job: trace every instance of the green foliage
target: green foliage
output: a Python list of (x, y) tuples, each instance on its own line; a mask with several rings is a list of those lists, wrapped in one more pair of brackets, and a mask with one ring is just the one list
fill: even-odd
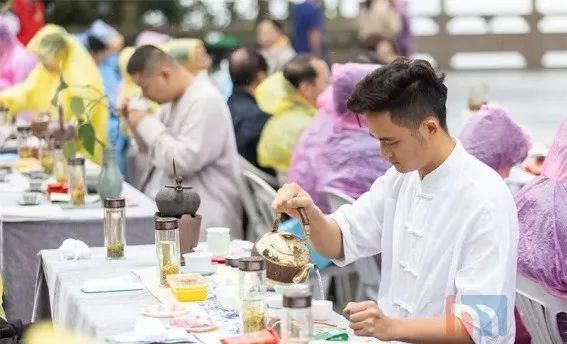
[(77, 132), (80, 139), (84, 148), (88, 152), (92, 155), (94, 155), (96, 139), (94, 130), (93, 126), (89, 123), (86, 123), (79, 125)]
[(85, 108), (85, 107), (83, 99), (77, 96), (73, 96), (70, 102), (70, 106), (71, 110), (75, 116), (79, 119), (84, 116)]
[[(104, 143), (97, 139), (94, 129), (90, 120), (90, 116), (94, 108), (98, 105), (103, 105), (107, 106), (106, 102), (106, 96), (96, 89), (91, 86), (86, 85), (69, 85), (61, 75), (57, 89), (51, 103), (54, 107), (59, 108), (60, 93), (65, 90), (72, 91), (76, 89), (89, 89), (97, 93), (100, 97), (94, 99), (77, 95), (71, 96), (69, 106), (71, 111), (77, 120), (78, 125), (76, 135), (82, 147), (90, 154), (94, 156), (95, 148), (97, 143), (104, 147)], [(77, 143), (73, 140), (65, 143), (63, 149), (65, 157), (69, 158), (74, 156), (77, 150)]]

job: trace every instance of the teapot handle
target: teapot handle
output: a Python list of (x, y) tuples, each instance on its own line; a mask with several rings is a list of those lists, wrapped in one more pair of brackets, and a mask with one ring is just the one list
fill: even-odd
[[(301, 223), (303, 230), (305, 234), (305, 239), (307, 242), (310, 238), (310, 225), (308, 217), (306, 212), (304, 208), (297, 208), (298, 211), (301, 219)], [(272, 232), (277, 232), (281, 222), (281, 219), (282, 213), (277, 213), (273, 224)]]

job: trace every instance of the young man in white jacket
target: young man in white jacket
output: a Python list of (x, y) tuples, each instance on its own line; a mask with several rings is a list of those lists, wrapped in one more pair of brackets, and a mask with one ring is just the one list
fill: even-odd
[(372, 73), (359, 83), (346, 105), (352, 112), (366, 116), (370, 134), (380, 141), (380, 154), (394, 165), (385, 175), (377, 179), (369, 191), (351, 205), (346, 205), (327, 217), (316, 207), (308, 194), (297, 184), (287, 184), (280, 189), (273, 204), (274, 210), (298, 217), (297, 208), (304, 208), (311, 222), (311, 243), (319, 253), (333, 259), (340, 266), (364, 257), (382, 253), (382, 278), (377, 300), (348, 304), (344, 312), (357, 335), (375, 337), (381, 340), (415, 343), (513, 343), (515, 334), (514, 311), (518, 230), (516, 208), (510, 191), (498, 174), (465, 151), (459, 142), (448, 134), (446, 122), (446, 87), (443, 83), (444, 76), (437, 73), (426, 61), (401, 58)]

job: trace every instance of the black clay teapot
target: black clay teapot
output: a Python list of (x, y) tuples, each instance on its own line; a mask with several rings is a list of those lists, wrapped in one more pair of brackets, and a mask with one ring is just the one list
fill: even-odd
[(302, 283), (308, 278), (310, 270), (315, 267), (310, 261), (311, 260), (307, 244), (310, 233), (309, 221), (304, 208), (299, 209), (302, 226), (305, 233), (305, 239), (302, 239), (295, 235), (290, 233), (283, 233), (278, 231), (281, 218), (281, 214), (277, 214), (272, 230), (258, 239), (253, 248), (252, 254), (256, 256), (262, 256), (266, 261), (266, 268), (267, 278), (277, 283)]
[(191, 187), (182, 185), (184, 179), (176, 173), (175, 161), (173, 161), (173, 172), (175, 176), (175, 185), (166, 185), (156, 195), (155, 200), (161, 217), (176, 217), (178, 218), (185, 214), (189, 214), (194, 218), (200, 205), (200, 197), (197, 192), (193, 191)]

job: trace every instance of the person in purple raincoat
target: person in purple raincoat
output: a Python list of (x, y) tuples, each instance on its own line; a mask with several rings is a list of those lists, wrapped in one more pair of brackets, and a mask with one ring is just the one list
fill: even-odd
[[(306, 189), (312, 196), (315, 202), (324, 212), (329, 213), (330, 209), (325, 197), (325, 191), (336, 190), (356, 198), (368, 190), (376, 178), (384, 174), (391, 165), (378, 156), (379, 146), (379, 141), (370, 136), (364, 124), (360, 125), (355, 115), (346, 109), (346, 101), (357, 83), (365, 76), (380, 66), (376, 65), (348, 63), (346, 64), (334, 64), (332, 70), (332, 84), (318, 99), (319, 112), (311, 125), (303, 134), (294, 152), (288, 178), (289, 182), (296, 182)], [(365, 119), (361, 117), (361, 122)]]
[[(543, 166), (542, 174), (529, 184), (522, 188), (514, 198), (518, 209), (519, 227), (518, 262), (518, 272), (540, 284), (549, 293), (560, 298), (567, 299), (567, 119), (560, 128)], [(558, 316), (559, 330), (564, 343), (567, 343), (567, 314), (561, 312)]]

